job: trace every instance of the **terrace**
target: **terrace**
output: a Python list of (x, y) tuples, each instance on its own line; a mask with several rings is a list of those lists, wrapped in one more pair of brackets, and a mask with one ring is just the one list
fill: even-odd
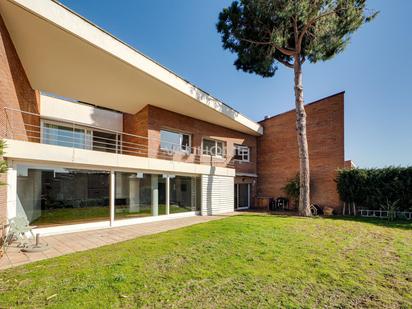
[(234, 168), (238, 153), (230, 153), (224, 145), (213, 145), (209, 147), (192, 147), (183, 139), (176, 141), (167, 136), (161, 137), (160, 139), (150, 138), (146, 136), (117, 131), (97, 126), (87, 125), (80, 122), (49, 118), (45, 118), (37, 113), (28, 112), (16, 109), (4, 107), (2, 117), (5, 124), (4, 133), (6, 139), (16, 140), (37, 143), (52, 145), (75, 149), (79, 149), (95, 151), (121, 155), (144, 157), (190, 163), (201, 164), (218, 167)]

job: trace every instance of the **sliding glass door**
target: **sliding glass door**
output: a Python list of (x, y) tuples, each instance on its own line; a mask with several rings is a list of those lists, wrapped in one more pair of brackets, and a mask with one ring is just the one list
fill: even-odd
[(65, 168), (33, 167), (19, 165), (17, 169), (17, 201), (16, 210), (17, 216), (21, 216), (26, 217), (31, 224), (47, 226), (79, 223), (108, 220), (110, 212), (109, 207), (109, 173), (105, 171), (82, 170)]
[(193, 176), (182, 176), (176, 175), (170, 176), (168, 186), (163, 175), (137, 172), (114, 172), (114, 204), (110, 204), (110, 171), (104, 171), (79, 169), (48, 166), (37, 166), (17, 164), (17, 194), (16, 217), (25, 217), (31, 224), (39, 226), (50, 226), (74, 224), (110, 220), (110, 210), (113, 206), (114, 220), (126, 219), (196, 211), (200, 209), (200, 178)]

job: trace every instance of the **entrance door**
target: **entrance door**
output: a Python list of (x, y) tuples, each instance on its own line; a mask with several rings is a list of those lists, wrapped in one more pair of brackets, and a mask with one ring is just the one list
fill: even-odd
[(235, 209), (246, 209), (250, 207), (250, 184), (246, 183), (244, 184), (235, 184)]

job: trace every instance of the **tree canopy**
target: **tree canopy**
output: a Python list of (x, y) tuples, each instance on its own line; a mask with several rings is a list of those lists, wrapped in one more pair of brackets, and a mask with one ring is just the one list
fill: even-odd
[(220, 13), (217, 25), (217, 30), (222, 36), (223, 47), (237, 54), (238, 58), (234, 63), (236, 68), (251, 73), (255, 73), (264, 77), (270, 77), (274, 75), (280, 63), (293, 68), (293, 58), (299, 55), (301, 63), (307, 60), (313, 63), (326, 60), (343, 51), (350, 38), (350, 34), (357, 30), (361, 25), (372, 20), (377, 13), (366, 8), (366, 0), (242, 0), (234, 2)]

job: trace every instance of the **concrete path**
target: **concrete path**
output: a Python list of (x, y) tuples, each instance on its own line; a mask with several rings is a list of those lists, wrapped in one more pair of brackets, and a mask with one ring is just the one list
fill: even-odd
[(227, 213), (229, 214), (210, 216), (197, 216), (146, 223), (96, 230), (41, 237), (41, 242), (48, 242), (49, 249), (43, 252), (33, 253), (25, 253), (20, 251), (20, 249), (13, 246), (8, 248), (7, 253), (9, 259), (4, 255), (0, 260), (0, 270), (54, 257), (95, 248), (102, 246), (111, 244), (136, 238), (141, 236), (153, 234), (180, 228), (200, 223), (221, 219), (230, 216), (237, 214), (235, 213)]

